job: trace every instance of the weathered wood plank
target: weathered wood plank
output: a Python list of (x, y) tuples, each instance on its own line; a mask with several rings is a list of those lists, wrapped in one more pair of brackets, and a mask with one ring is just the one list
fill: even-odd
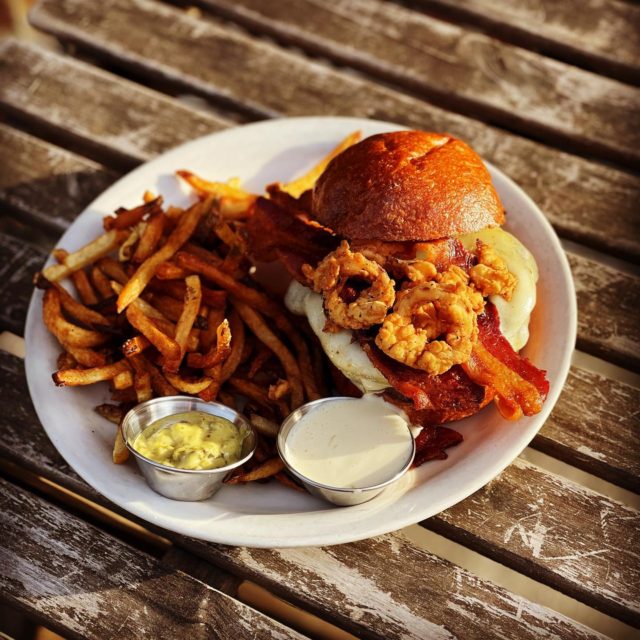
[(33, 274), (41, 267), (46, 257), (45, 251), (22, 241), (0, 233), (0, 330), (9, 330), (21, 335), (23, 331), (27, 309), (33, 288), (32, 281)]
[(625, 273), (608, 266), (567, 251), (575, 285), (578, 304), (578, 334), (577, 345), (580, 349), (623, 365), (635, 368), (640, 367), (640, 289), (640, 277)]
[(412, 0), (413, 5), (455, 20), (465, 20), (477, 27), (481, 27), (500, 37), (525, 46), (529, 46), (566, 60), (624, 80), (636, 83), (640, 81), (640, 7), (628, 2), (613, 0), (566, 0), (559, 2), (552, 0), (530, 0), (526, 2), (519, 0)]
[(533, 447), (606, 480), (640, 493), (640, 389), (577, 367), (572, 367), (561, 396), (550, 417), (532, 443)]
[[(381, 86), (325, 67), (216, 23), (197, 20), (175, 9), (139, 0), (134, 3), (109, 0), (109, 11), (94, 15), (90, 6), (84, 5), (74, 13), (74, 3), (38, 4), (30, 16), (36, 25), (59, 37), (76, 43), (122, 66), (135, 67), (137, 74), (158, 79), (169, 79), (191, 91), (216, 100), (222, 99), (266, 116), (279, 115), (347, 115), (384, 119), (412, 127), (450, 132), (469, 142), (479, 153), (502, 169), (524, 188), (540, 206), (561, 234), (580, 242), (640, 261), (640, 235), (638, 231), (637, 203), (640, 195), (640, 181), (627, 173), (562, 152), (437, 108), (417, 99), (397, 93)], [(11, 98), (18, 110), (34, 111), (26, 80), (27, 90), (11, 91)], [(136, 36), (120, 24), (129, 19), (137, 23)], [(26, 65), (20, 64), (20, 74), (33, 82), (34, 77)], [(47, 119), (47, 107), (37, 112), (38, 118)], [(38, 77), (46, 87), (48, 78)]]
[(118, 174), (98, 164), (0, 123), (0, 205), (58, 233), (62, 232), (93, 199), (117, 179)]
[[(465, 572), (461, 581), (455, 568), (442, 569), (440, 562), (399, 541), (396, 535), (389, 535), (368, 546), (370, 541), (326, 549), (258, 550), (236, 549), (180, 538), (180, 544), (234, 573), (264, 585), (272, 591), (319, 613), (333, 609), (330, 621), (358, 632), (352, 625), (370, 626), (375, 612), (370, 605), (374, 597), (388, 637), (396, 637), (402, 624), (415, 620), (408, 613), (423, 615), (437, 624), (437, 610), (457, 619), (470, 615), (467, 605), (480, 612), (487, 597), (483, 582), (475, 582)], [(105, 501), (68, 470), (40, 427), (26, 389), (22, 364), (18, 358), (0, 352), (0, 386), (7, 390), (4, 402), (12, 411), (0, 415), (0, 455), (97, 501)], [(563, 543), (566, 550), (594, 544), (600, 553), (583, 556), (582, 573), (599, 573), (603, 560), (609, 562), (610, 569), (625, 577), (634, 569), (625, 566), (629, 552), (616, 548), (621, 537), (634, 535), (634, 522), (623, 519), (632, 512), (618, 504), (591, 492), (584, 492), (567, 504), (574, 510), (563, 509), (557, 512), (566, 518), (566, 525), (557, 541), (553, 530), (548, 530), (545, 551)], [(500, 555), (515, 554), (522, 544), (520, 536), (511, 534), (505, 541), (504, 526), (510, 512), (527, 515), (528, 509), (539, 506), (526, 491), (537, 492), (536, 499), (546, 500), (546, 490), (566, 490), (569, 496), (581, 490), (571, 483), (558, 479), (525, 463), (518, 463), (525, 466), (514, 470), (510, 468), (490, 485), (492, 494), (500, 496), (501, 502), (495, 504), (497, 527), (489, 516), (479, 526), (475, 518), (464, 539), (465, 519), (456, 515), (451, 525), (445, 520), (450, 510), (431, 521), (445, 522), (456, 538), (476, 549), (485, 545), (494, 550), (497, 538), (502, 540)], [(620, 601), (628, 598), (638, 584), (623, 584), (617, 579), (591, 588), (587, 596), (606, 611), (620, 612)], [(526, 559), (516, 567), (529, 575), (533, 569), (546, 580), (552, 582), (582, 598), (581, 586), (571, 581), (571, 574), (560, 577), (553, 570), (553, 562), (545, 557), (545, 571), (539, 570), (540, 558), (532, 558), (530, 549)], [(516, 604), (499, 596), (494, 613), (506, 610), (511, 616), (517, 612)], [(603, 510), (611, 511), (612, 529), (601, 529), (600, 515)], [(351, 587), (351, 579), (357, 584), (361, 574), (374, 580), (361, 591)], [(452, 509), (477, 509), (478, 494)], [(558, 559), (556, 563), (564, 573), (576, 562)], [(474, 585), (481, 590), (466, 598), (462, 594)], [(567, 532), (573, 519), (582, 526)], [(491, 500), (484, 499), (484, 511), (492, 509)], [(558, 496), (553, 492), (548, 502), (552, 507)], [(459, 588), (458, 599), (451, 600), (450, 594)], [(473, 625), (482, 623), (473, 614), (470, 619)], [(589, 531), (586, 542), (582, 542), (584, 530)], [(626, 619), (637, 614), (626, 610)], [(523, 485), (516, 491), (513, 486), (518, 481)], [(492, 626), (484, 627), (484, 633), (490, 633)], [(515, 631), (506, 637), (520, 637)]]
[(229, 639), (244, 638), (303, 638), (298, 633), (180, 571), (169, 568), (150, 556), (136, 550), (83, 520), (4, 480), (0, 480), (0, 521), (3, 534), (0, 539), (0, 598), (45, 622), (47, 626), (71, 638), (172, 638), (183, 637)]
[(181, 143), (229, 126), (229, 121), (188, 107), (164, 95), (69, 57), (44, 52), (34, 47), (9, 39), (0, 44), (0, 107), (16, 118), (34, 125), (39, 129), (44, 128), (66, 147), (69, 143), (91, 156), (122, 169), (131, 168)]
[(521, 459), (517, 460), (497, 478), (463, 502), (422, 523), (429, 528), (528, 575), (588, 604), (636, 626), (640, 625), (640, 555), (637, 542), (640, 513), (585, 488), (537, 468)]
[(565, 138), (585, 150), (634, 159), (627, 146), (635, 146), (635, 123), (640, 105), (640, 90), (492, 38), (382, 0), (332, 0), (319, 3), (314, 0), (287, 0), (268, 4), (259, 0), (199, 0), (200, 5), (210, 8), (259, 32), (267, 32), (282, 40), (416, 91), (439, 105), (548, 140), (557, 145)]

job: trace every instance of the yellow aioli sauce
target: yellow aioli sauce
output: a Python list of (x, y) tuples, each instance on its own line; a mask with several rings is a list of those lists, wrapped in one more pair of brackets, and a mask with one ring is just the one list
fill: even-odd
[(198, 470), (216, 469), (238, 461), (241, 456), (243, 441), (246, 435), (235, 424), (221, 417), (202, 412), (194, 411), (176, 414), (162, 418), (152, 423), (141, 432), (132, 443), (133, 448), (146, 458), (164, 465), (181, 469)]

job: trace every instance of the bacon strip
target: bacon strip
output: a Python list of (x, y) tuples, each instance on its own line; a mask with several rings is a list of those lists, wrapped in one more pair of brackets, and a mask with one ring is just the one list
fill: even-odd
[(453, 420), (457, 420), (475, 413), (492, 399), (493, 395), (491, 391), (472, 381), (460, 367), (456, 366), (440, 376), (430, 376), (425, 372), (411, 368), (390, 358), (377, 348), (370, 337), (360, 332), (359, 339), (362, 347), (374, 366), (383, 374), (393, 388), (401, 397), (388, 392), (384, 395), (388, 400), (399, 406), (403, 402), (402, 408), (408, 413), (412, 411), (416, 424), (427, 425), (442, 424)]
[[(247, 224), (247, 228), (250, 252), (255, 259), (263, 261), (272, 261), (279, 258), (292, 270), (296, 279), (304, 281), (301, 273), (292, 265), (307, 263), (315, 265), (338, 246), (340, 240), (324, 228), (309, 222), (264, 197), (259, 197), (256, 201), (253, 212)], [(284, 260), (286, 256), (292, 256), (289, 261)]]
[(434, 427), (427, 426), (423, 428), (416, 439), (416, 454), (414, 459), (413, 466), (417, 467), (430, 460), (437, 459), (447, 459), (447, 455), (444, 450), (463, 441), (463, 436), (456, 431), (447, 427), (438, 426)]
[(538, 369), (529, 361), (515, 352), (500, 332), (498, 312), (491, 303), (487, 303), (484, 313), (478, 318), (479, 332), (479, 340), (473, 349), (470, 359), (461, 366), (471, 379), (478, 383), (495, 389), (497, 396), (496, 404), (502, 416), (510, 420), (516, 420), (523, 415), (530, 416), (540, 411), (549, 389), (549, 383), (545, 376), (546, 372)]

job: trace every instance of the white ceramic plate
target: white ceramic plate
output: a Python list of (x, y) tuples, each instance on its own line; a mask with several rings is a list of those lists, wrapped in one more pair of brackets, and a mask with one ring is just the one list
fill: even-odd
[[(504, 174), (490, 166), (494, 182), (508, 213), (507, 227), (534, 253), (540, 269), (539, 300), (531, 321), (531, 338), (524, 352), (538, 367), (547, 370), (551, 389), (541, 414), (512, 423), (504, 421), (492, 406), (454, 426), (464, 437), (464, 443), (448, 451), (448, 460), (426, 463), (373, 501), (349, 508), (334, 508), (310, 496), (288, 490), (276, 484), (225, 487), (211, 500), (198, 503), (175, 502), (155, 494), (145, 483), (133, 462), (119, 467), (110, 461), (115, 426), (93, 413), (94, 406), (109, 399), (106, 384), (83, 388), (55, 388), (51, 378), (60, 348), (41, 322), (41, 291), (33, 294), (26, 324), (26, 370), (31, 397), (46, 432), (62, 456), (85, 481), (122, 508), (157, 525), (182, 534), (226, 544), (260, 547), (316, 546), (343, 543), (377, 535), (421, 521), (462, 500), (496, 476), (524, 449), (545, 421), (557, 399), (566, 378), (575, 341), (576, 321), (575, 296), (569, 268), (558, 238), (535, 204)], [(100, 234), (102, 217), (119, 207), (138, 204), (145, 189), (164, 195), (166, 203), (186, 204), (191, 198), (174, 177), (174, 171), (183, 167), (213, 180), (239, 176), (247, 188), (260, 193), (266, 184), (277, 180), (286, 181), (304, 172), (349, 133), (359, 128), (366, 135), (404, 128), (390, 123), (348, 118), (313, 117), (267, 121), (209, 135), (177, 148), (134, 170), (103, 193), (78, 217), (58, 243), (67, 250), (75, 250)]]

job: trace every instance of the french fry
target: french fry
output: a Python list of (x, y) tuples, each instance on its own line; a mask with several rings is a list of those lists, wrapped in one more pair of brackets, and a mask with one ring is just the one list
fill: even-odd
[(270, 385), (268, 391), (268, 396), (270, 400), (274, 401), (278, 401), (289, 395), (291, 391), (291, 387), (288, 381), (282, 379), (278, 379), (276, 383)]
[(154, 277), (160, 280), (184, 280), (191, 272), (169, 261), (164, 261), (157, 265), (155, 269)]
[(304, 396), (299, 365), (289, 350), (281, 340), (273, 333), (259, 313), (246, 304), (237, 301), (233, 304), (244, 321), (258, 339), (271, 349), (282, 364), (291, 387), (291, 392), (292, 408), (296, 408), (304, 403)]
[(107, 364), (107, 359), (105, 355), (90, 348), (85, 348), (77, 347), (68, 344), (63, 345), (69, 354), (73, 357), (77, 364), (90, 368), (103, 366)]
[(212, 382), (212, 378), (205, 376), (198, 378), (188, 378), (165, 370), (164, 375), (168, 382), (180, 392), (196, 395), (208, 388)]
[(129, 277), (125, 271), (121, 263), (108, 256), (97, 261), (97, 265), (108, 278), (117, 282), (123, 286), (128, 281)]
[(295, 180), (281, 186), (281, 189), (296, 198), (306, 191), (313, 188), (317, 180), (324, 171), (331, 160), (343, 151), (360, 140), (361, 136), (361, 131), (355, 131), (346, 137), (326, 156), (308, 172)]
[(58, 292), (60, 296), (60, 303), (62, 308), (72, 317), (83, 324), (97, 329), (110, 325), (109, 321), (101, 314), (87, 307), (79, 301), (75, 300), (67, 290), (57, 282), (51, 284)]
[(123, 230), (138, 224), (146, 215), (154, 213), (161, 209), (162, 201), (162, 197), (158, 197), (153, 200), (146, 202), (132, 209), (127, 209), (121, 208), (116, 211), (116, 216), (108, 216), (103, 219), (103, 225), (106, 230), (118, 229)]
[(223, 382), (230, 378), (240, 364), (244, 349), (245, 339), (245, 331), (243, 322), (235, 308), (231, 313), (229, 319), (232, 339), (231, 344), (231, 352), (222, 366), (220, 373), (220, 380)]
[(252, 400), (262, 407), (270, 408), (275, 404), (271, 401), (267, 393), (263, 387), (251, 381), (233, 375), (228, 381), (228, 384), (241, 394)]
[(111, 380), (124, 371), (129, 371), (129, 365), (124, 359), (113, 364), (87, 369), (68, 369), (55, 372), (52, 377), (57, 386), (81, 386), (93, 384), (97, 382)]
[(124, 416), (126, 412), (121, 406), (106, 403), (96, 406), (94, 409), (98, 414), (113, 423), (119, 425)]
[(141, 354), (146, 349), (151, 345), (148, 339), (143, 336), (139, 335), (124, 341), (122, 348), (123, 355), (128, 358)]
[(182, 301), (169, 296), (153, 293), (145, 294), (145, 296), (147, 301), (156, 308), (161, 308), (164, 315), (174, 323), (178, 321), (183, 311), (184, 305)]
[(209, 309), (207, 317), (207, 328), (200, 333), (200, 345), (203, 351), (211, 348), (217, 338), (217, 328), (224, 319), (224, 309)]
[(132, 228), (128, 237), (123, 244), (121, 244), (118, 250), (118, 260), (122, 262), (129, 261), (140, 238), (146, 226), (146, 222), (140, 222)]
[[(183, 309), (176, 326), (175, 339), (180, 348), (180, 356), (179, 360), (181, 360), (186, 351), (187, 341), (198, 313), (202, 299), (200, 279), (197, 275), (187, 276), (185, 281), (186, 287)], [(168, 363), (167, 366), (174, 365), (176, 371), (180, 361)]]
[(250, 365), (247, 375), (247, 379), (252, 379), (262, 368), (265, 363), (273, 356), (273, 352), (267, 347), (261, 343), (257, 353)]
[(245, 483), (269, 478), (283, 471), (284, 467), (284, 462), (278, 457), (273, 457), (263, 462), (257, 467), (250, 471), (233, 477), (226, 481), (227, 484), (234, 484)]
[(51, 333), (64, 345), (87, 348), (97, 346), (105, 343), (110, 338), (106, 335), (93, 330), (84, 329), (67, 321), (62, 315), (60, 297), (60, 293), (54, 288), (50, 288), (44, 292), (43, 307), (43, 319), (46, 326)]
[(129, 450), (126, 445), (122, 432), (120, 427), (118, 426), (116, 433), (113, 450), (112, 457), (114, 464), (124, 464), (128, 460), (129, 456)]
[(258, 433), (266, 437), (273, 438), (277, 437), (279, 429), (279, 425), (273, 421), (254, 413), (250, 415), (250, 421)]
[[(73, 272), (70, 277), (81, 301), (85, 305), (94, 305), (98, 303), (98, 298), (92, 288), (87, 275), (83, 268), (74, 272)], [(68, 255), (68, 251), (58, 248), (52, 252), (53, 255), (59, 263), (64, 263), (64, 261)]]
[(222, 182), (213, 182), (205, 180), (186, 170), (180, 170), (175, 173), (187, 182), (201, 197), (212, 196), (217, 200), (220, 213), (224, 218), (231, 219), (239, 219), (247, 217), (251, 205), (255, 202), (256, 196), (245, 191), (236, 186), (237, 181), (231, 180), (226, 183)]
[(71, 276), (72, 281), (80, 299), (85, 305), (94, 305), (98, 303), (98, 298), (93, 289), (89, 280), (89, 277), (84, 269), (81, 269), (72, 273)]
[(119, 296), (117, 306), (118, 314), (127, 308), (142, 292), (153, 276), (157, 265), (171, 258), (190, 237), (200, 220), (211, 208), (213, 200), (209, 199), (195, 204), (180, 217), (177, 225), (161, 248), (142, 263), (124, 287)]
[(240, 283), (236, 279), (219, 268), (190, 253), (181, 251), (176, 254), (176, 260), (179, 265), (199, 274), (226, 290), (233, 297), (269, 315), (276, 315), (282, 313), (280, 306), (264, 293)]
[(165, 226), (166, 218), (162, 211), (159, 211), (150, 217), (142, 234), (136, 250), (131, 259), (135, 263), (140, 264), (149, 257), (155, 250), (162, 237)]
[(136, 394), (138, 403), (147, 401), (153, 397), (153, 392), (151, 382), (151, 374), (145, 358), (138, 354), (137, 354), (130, 357), (129, 361), (134, 371), (133, 384)]
[(90, 272), (91, 281), (94, 287), (103, 299), (109, 299), (112, 295), (112, 289), (108, 278), (107, 277), (98, 266), (94, 265)]
[(76, 368), (78, 363), (76, 359), (66, 350), (59, 354), (56, 362), (58, 370), (69, 369)]
[(150, 364), (149, 367), (149, 371), (151, 378), (152, 389), (157, 396), (168, 396), (177, 395), (177, 389), (171, 385), (160, 371), (154, 366)]
[(102, 235), (75, 252), (67, 254), (62, 264), (52, 265), (43, 270), (43, 274), (49, 281), (54, 282), (64, 279), (74, 272), (91, 264), (100, 258), (109, 254), (118, 247), (125, 241), (129, 234), (128, 232), (114, 229)]
[(224, 319), (218, 326), (216, 330), (216, 343), (206, 354), (190, 353), (187, 359), (187, 363), (190, 367), (208, 369), (222, 363), (231, 354), (231, 346), (232, 336), (228, 320)]
[(133, 377), (130, 370), (125, 370), (115, 375), (112, 380), (113, 388), (119, 390), (126, 389), (133, 386)]
[(181, 351), (180, 347), (176, 341), (158, 328), (144, 313), (137, 305), (130, 305), (126, 311), (126, 316), (130, 324), (149, 340), (168, 361), (179, 361)]

